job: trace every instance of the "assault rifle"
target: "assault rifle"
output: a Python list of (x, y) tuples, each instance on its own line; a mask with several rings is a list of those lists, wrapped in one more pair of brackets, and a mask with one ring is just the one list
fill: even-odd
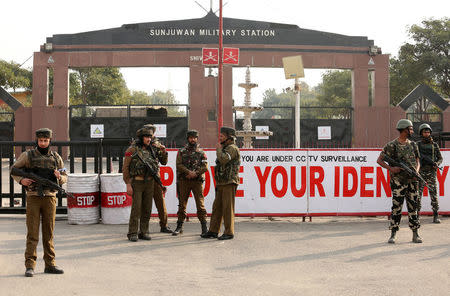
[(443, 169), (443, 167), (439, 167), (437, 163), (431, 159), (428, 155), (421, 155), (421, 160), (424, 164), (428, 164), (434, 166), (432, 167), (437, 167), (438, 169), (442, 171)]
[(43, 193), (44, 187), (49, 189), (58, 191), (60, 195), (65, 195), (72, 198), (75, 197), (70, 193), (66, 192), (63, 188), (56, 183), (46, 178), (40, 176), (32, 172), (28, 172), (28, 171), (13, 167), (11, 170), (11, 175), (19, 176), (33, 180), (37, 187), (37, 191), (39, 196), (43, 197), (44, 195)]
[(161, 188), (164, 194), (167, 190), (167, 189), (162, 183), (160, 177), (159, 177), (157, 172), (151, 164), (144, 160), (138, 152), (134, 152), (136, 153), (131, 157), (137, 156), (138, 157), (140, 161), (144, 163), (147, 169), (147, 174), (149, 174)]
[(400, 161), (397, 161), (395, 160), (383, 153), (383, 161), (384, 161), (388, 162), (390, 166), (400, 167), (402, 169), (406, 172), (412, 177), (414, 177), (416, 178), (425, 184), (427, 184), (427, 183), (419, 173), (417, 173), (417, 171), (410, 168), (404, 163)]

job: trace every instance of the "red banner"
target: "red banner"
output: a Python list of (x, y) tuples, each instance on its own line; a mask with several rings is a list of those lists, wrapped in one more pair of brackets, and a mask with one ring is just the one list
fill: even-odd
[(218, 65), (219, 57), (219, 52), (218, 48), (203, 48), (202, 51), (202, 63), (205, 65)]
[(102, 192), (101, 195), (101, 206), (107, 208), (119, 208), (128, 207), (132, 205), (132, 197), (127, 194), (125, 193), (127, 192), (111, 193), (106, 193)]
[(239, 48), (231, 48), (225, 47), (223, 50), (223, 63), (226, 64), (238, 65), (239, 63)]
[(68, 197), (67, 200), (67, 204), (68, 208), (83, 208), (98, 207), (99, 205), (99, 192), (93, 192), (91, 193), (73, 193), (71, 194), (75, 197)]

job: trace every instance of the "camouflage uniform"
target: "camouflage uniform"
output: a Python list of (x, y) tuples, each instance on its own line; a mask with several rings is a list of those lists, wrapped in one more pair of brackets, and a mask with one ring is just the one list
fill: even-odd
[[(392, 193), (392, 206), (390, 226), (389, 229), (396, 231), (398, 231), (400, 222), (403, 203), (405, 199), (408, 212), (409, 226), (413, 231), (420, 228), (417, 212), (418, 192), (418, 181), (414, 180), (403, 170), (398, 173), (390, 173), (390, 185)], [(416, 158), (419, 158), (419, 153), (417, 145), (415, 143), (408, 140), (407, 144), (402, 144), (396, 139), (386, 144), (383, 151), (386, 155), (398, 161), (402, 161), (413, 170), (417, 167)]]
[[(222, 148), (217, 148), (216, 153), (217, 157), (215, 170), (216, 190), (216, 195), (213, 204), (209, 232), (218, 234), (221, 224), (223, 218), (224, 221), (224, 235), (234, 236), (234, 224), (235, 202), (235, 196), (238, 184), (240, 183), (239, 173), (240, 163), (240, 151), (233, 140), (228, 144), (223, 145)], [(234, 137), (234, 129), (230, 128), (222, 127), (222, 130), (226, 131), (231, 130)]]
[(145, 166), (135, 153), (139, 153), (143, 160), (151, 164), (156, 170), (158, 165), (156, 158), (152, 149), (147, 149), (139, 145), (133, 144), (126, 150), (123, 168), (123, 179), (126, 184), (131, 184), (133, 189), (132, 206), (129, 223), (128, 237), (130, 237), (138, 234), (138, 227), (139, 229), (139, 236), (149, 235), (149, 221), (151, 213), (152, 204), (152, 200), (154, 192), (154, 179), (149, 175)]
[[(201, 222), (205, 223), (207, 213), (204, 204), (203, 188), (204, 174), (208, 169), (206, 153), (196, 144), (192, 146), (188, 144), (178, 151), (176, 162), (177, 174), (177, 187), (179, 203), (177, 217), (178, 215), (178, 222), (183, 222), (186, 216), (186, 208), (190, 192), (192, 191), (195, 199), (197, 210), (197, 217)], [(186, 177), (189, 171), (194, 171), (197, 175), (197, 179), (189, 179)]]
[[(432, 165), (428, 163), (423, 159), (421, 159), (420, 173), (427, 183), (428, 188), (433, 212), (437, 212), (439, 208), (438, 200), (437, 195), (437, 186), (436, 177), (437, 169)], [(426, 155), (435, 162), (438, 166), (442, 163), (443, 159), (438, 145), (430, 139), (429, 141), (424, 139), (418, 142), (417, 143), (419, 149), (420, 155)], [(418, 208), (418, 214), (421, 209), (421, 201), (423, 190), (425, 186), (421, 181), (419, 185)]]
[[(41, 221), (42, 223), (42, 239), (45, 265), (46, 269), (51, 268), (55, 266), (55, 254), (53, 238), (57, 200), (56, 196), (57, 192), (44, 188), (43, 192), (43, 196), (39, 196), (36, 186), (31, 185), (26, 188), (26, 215), (27, 237), (25, 255), (25, 264), (26, 268), (34, 269), (36, 264), (37, 254), (36, 250), (39, 239), (39, 229)], [(65, 172), (60, 172), (60, 179), (56, 180), (54, 173), (54, 169), (63, 169), (64, 165), (62, 160), (58, 153), (53, 151), (48, 150), (48, 154), (41, 154), (38, 148), (36, 148), (22, 153), (12, 167), (23, 169), (30, 169), (37, 174), (61, 185), (67, 181), (67, 176)], [(12, 175), (12, 178), (20, 184), (23, 177)], [(51, 138), (51, 131), (47, 129), (40, 129), (35, 132), (39, 138), (39, 131), (49, 131), (49, 138)]]

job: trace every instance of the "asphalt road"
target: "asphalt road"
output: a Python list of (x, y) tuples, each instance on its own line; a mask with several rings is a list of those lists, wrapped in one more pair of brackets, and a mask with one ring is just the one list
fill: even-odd
[[(69, 225), (62, 215), (56, 221), (55, 240), (57, 265), (65, 269), (64, 275), (51, 275), (43, 273), (42, 247), (40, 242), (38, 249), (38, 262), (34, 278), (24, 278), (25, 219), (23, 215), (0, 215), (0, 295), (183, 295), (428, 295), (449, 295), (450, 245), (450, 218), (443, 218), (441, 224), (431, 224), (431, 217), (423, 217), (420, 233), (425, 243), (415, 244), (411, 242), (412, 233), (407, 226), (407, 219), (403, 217), (402, 228), (398, 234), (398, 241), (395, 245), (387, 244), (389, 235), (387, 217), (367, 218), (328, 217), (314, 218), (312, 222), (301, 222), (301, 218), (276, 218), (272, 220), (261, 218), (237, 218), (235, 239), (227, 241), (199, 238), (200, 225), (195, 218), (185, 224), (185, 233), (178, 237), (159, 233), (156, 218), (151, 221), (152, 240), (133, 243), (126, 239), (127, 225)], [(175, 219), (169, 219), (170, 226), (174, 227)]]

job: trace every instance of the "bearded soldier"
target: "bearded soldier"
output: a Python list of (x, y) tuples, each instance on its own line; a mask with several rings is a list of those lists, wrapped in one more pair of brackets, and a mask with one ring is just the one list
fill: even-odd
[[(154, 190), (153, 199), (158, 212), (159, 221), (160, 225), (160, 232), (165, 233), (171, 233), (173, 232), (167, 224), (168, 222), (168, 216), (163, 193), (162, 188), (155, 182), (154, 186)], [(166, 165), (168, 161), (168, 153), (165, 146), (161, 144), (155, 136), (156, 131), (156, 127), (152, 124), (147, 124), (143, 126), (143, 127), (151, 130), (152, 134), (151, 145), (151, 149), (153, 150), (158, 162), (162, 164), (162, 165)], [(158, 176), (160, 176), (159, 167), (158, 163)]]
[(417, 213), (418, 191), (418, 181), (404, 170), (397, 166), (391, 166), (384, 162), (384, 154), (398, 162), (402, 162), (410, 169), (418, 172), (420, 167), (419, 156), (420, 156), (418, 148), (415, 142), (409, 140), (413, 132), (413, 125), (411, 121), (406, 119), (402, 119), (398, 121), (396, 129), (400, 132), (398, 138), (386, 144), (377, 160), (377, 163), (388, 170), (390, 174), (390, 185), (392, 193), (392, 206), (390, 226), (391, 234), (388, 243), (395, 243), (395, 239), (396, 233), (399, 229), (401, 219), (403, 203), (405, 199), (408, 212), (409, 226), (413, 232), (412, 242), (416, 243), (423, 243), (418, 233), (420, 226)]
[(147, 163), (155, 170), (158, 168), (157, 159), (153, 151), (150, 146), (151, 139), (153, 134), (150, 129), (142, 128), (136, 132), (137, 140), (126, 150), (123, 168), (123, 179), (127, 186), (127, 193), (132, 196), (132, 205), (129, 222), (129, 228), (127, 236), (130, 241), (135, 242), (139, 239), (147, 240), (151, 240), (149, 233), (149, 222), (152, 204), (152, 199), (154, 192), (154, 179), (149, 173), (149, 169), (145, 163)]
[[(13, 179), (22, 185), (26, 187), (27, 192), (26, 203), (26, 215), (27, 237), (25, 256), (25, 263), (26, 269), (25, 276), (29, 277), (33, 277), (37, 257), (36, 250), (39, 239), (39, 231), (40, 223), (42, 223), (42, 238), (45, 266), (44, 273), (60, 274), (64, 273), (63, 270), (55, 265), (55, 255), (53, 237), (55, 223), (56, 207), (57, 201), (56, 192), (44, 186), (41, 195), (32, 179), (12, 175)], [(50, 180), (61, 185), (67, 181), (67, 177), (63, 169), (64, 165), (62, 160), (58, 153), (49, 150), (52, 135), (52, 131), (47, 128), (41, 128), (36, 131), (36, 148), (22, 153), (16, 162), (12, 167), (28, 170), (39, 176)]]
[[(442, 163), (443, 159), (438, 144), (434, 142), (431, 136), (432, 128), (426, 123), (419, 126), (419, 133), (421, 137), (421, 140), (417, 142), (421, 158), (420, 173), (427, 183), (433, 212), (433, 223), (440, 223), (438, 216), (438, 211), (439, 207), (437, 195), (436, 177), (438, 166)], [(420, 214), (422, 193), (425, 185), (424, 183), (420, 182), (420, 189), (418, 199), (418, 215)]]
[(203, 188), (204, 174), (208, 170), (206, 153), (199, 148), (198, 139), (198, 132), (195, 130), (190, 130), (186, 133), (188, 142), (183, 148), (178, 151), (176, 162), (177, 174), (177, 190), (179, 202), (177, 227), (173, 234), (173, 235), (177, 235), (183, 232), (183, 223), (186, 217), (186, 208), (190, 193), (192, 190), (194, 196), (197, 209), (197, 216), (201, 224), (201, 235), (206, 234), (207, 230), (206, 214), (207, 214), (204, 204)]
[[(201, 237), (206, 238), (218, 238), (220, 240), (234, 239), (235, 196), (238, 184), (240, 183), (239, 173), (240, 163), (240, 152), (235, 143), (235, 129), (228, 127), (222, 127), (219, 136), (219, 142), (216, 146), (216, 165), (215, 169), (216, 195), (213, 205), (209, 231)], [(223, 219), (224, 221), (224, 232), (222, 236), (218, 237), (218, 233)]]

